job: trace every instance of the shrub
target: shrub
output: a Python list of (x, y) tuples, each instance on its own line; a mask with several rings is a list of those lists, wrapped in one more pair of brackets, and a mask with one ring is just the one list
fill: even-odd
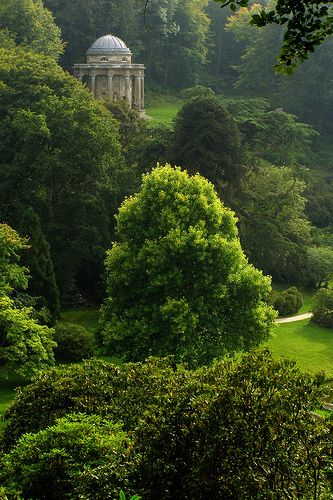
[(134, 446), (141, 457), (138, 472), (139, 483), (136, 488), (145, 500), (184, 498), (203, 500), (207, 498), (224, 498), (242, 500), (262, 498), (280, 498), (282, 489), (286, 498), (320, 498), (325, 486), (322, 473), (323, 456), (330, 439), (328, 426), (314, 420), (309, 411), (318, 404), (318, 387), (322, 380), (319, 376), (312, 378), (300, 373), (291, 361), (275, 362), (267, 352), (253, 352), (233, 362), (218, 361), (211, 368), (199, 370), (178, 389), (169, 387), (168, 395), (161, 404), (156, 415), (145, 417), (134, 437)]
[(333, 289), (321, 289), (314, 295), (314, 301), (312, 321), (317, 324), (329, 328), (333, 328)]
[(55, 328), (54, 339), (58, 346), (54, 350), (55, 357), (57, 360), (70, 361), (79, 361), (83, 359), (92, 357), (94, 354), (94, 335), (83, 327), (72, 323), (58, 322)]
[(285, 290), (284, 291), (273, 296), (273, 304), (274, 308), (278, 311), (280, 316), (284, 316), (296, 313), (298, 312), (303, 303), (303, 298), (301, 293), (296, 287), (292, 287)]
[[(123, 422), (122, 428), (130, 434), (133, 456), (124, 451), (124, 486), (131, 485), (132, 491), (126, 493), (138, 493), (146, 500), (184, 498), (204, 499), (209, 498), (280, 498), (281, 490), (289, 498), (319, 498), (325, 486), (323, 467), (327, 458), (325, 452), (330, 440), (330, 427), (313, 419), (310, 413), (318, 404), (323, 377), (302, 375), (290, 361), (274, 361), (267, 351), (256, 351), (233, 360), (226, 359), (195, 371), (173, 366), (170, 360), (150, 360), (146, 363), (130, 364), (119, 367), (95, 360), (86, 362), (82, 365), (46, 373), (20, 392), (9, 412), (11, 420), (5, 432), (5, 437), (18, 438), (23, 432), (35, 432), (39, 429), (38, 436), (44, 436), (48, 446), (48, 427), (56, 415), (83, 410), (87, 413), (100, 415), (114, 422)], [(112, 479), (118, 470), (113, 461), (95, 464), (82, 470), (80, 450), (69, 452), (63, 442), (54, 440), (52, 446), (66, 464), (67, 455), (63, 455), (63, 448), (78, 466), (80, 476), (74, 487), (68, 483), (75, 498), (114, 498), (108, 488), (116, 484)], [(21, 443), (32, 443), (31, 454), (37, 441), (46, 455), (48, 450), (35, 434), (21, 438), (7, 455), (9, 471), (17, 449), (21, 450)], [(70, 464), (67, 469), (53, 469), (54, 482), (67, 477), (72, 468)], [(22, 468), (13, 472), (15, 484), (23, 484)], [(34, 464), (30, 473), (35, 474), (35, 462), (31, 462), (27, 450), (23, 463)], [(55, 432), (58, 422), (52, 428)]]
[(198, 97), (213, 97), (215, 96), (215, 92), (209, 87), (204, 86), (200, 85), (195, 85), (195, 86), (184, 89), (180, 92), (181, 97), (185, 99), (192, 99)]
[[(7, 494), (27, 498), (46, 498), (56, 500), (60, 498), (111, 498), (127, 485), (127, 475), (131, 468), (130, 440), (119, 426), (94, 415), (90, 416), (79, 414), (65, 417), (59, 420), (52, 426), (35, 434), (25, 434), (10, 452), (2, 457), (0, 478)], [(103, 480), (100, 473), (100, 469), (107, 470), (107, 481)], [(100, 484), (95, 489), (96, 476)]]
[[(35, 377), (30, 385), (17, 390), (16, 398), (6, 411), (5, 418), (9, 420), (2, 437), (2, 444), (5, 449), (9, 449), (24, 433), (33, 433), (52, 425), (59, 418), (69, 413), (81, 412), (106, 416), (116, 422), (123, 422), (125, 430), (134, 428), (145, 411), (158, 403), (159, 397), (163, 397), (170, 378), (174, 377), (174, 372), (171, 361), (167, 359), (157, 361), (152, 359), (145, 363), (127, 364), (120, 367), (95, 359), (85, 361), (80, 365), (75, 365), (53, 368)], [(177, 375), (182, 376), (180, 371)]]

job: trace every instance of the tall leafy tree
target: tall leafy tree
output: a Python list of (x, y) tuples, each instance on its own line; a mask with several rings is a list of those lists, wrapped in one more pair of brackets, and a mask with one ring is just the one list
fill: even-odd
[(3, 30), (8, 30), (11, 34), (17, 45), (21, 45), (34, 51), (58, 59), (63, 51), (63, 45), (61, 39), (60, 30), (56, 24), (50, 11), (44, 7), (42, 0), (2, 0), (0, 6), (0, 30), (3, 36)]
[[(105, 248), (109, 245), (112, 226), (110, 217), (116, 208), (116, 199), (122, 198), (118, 188), (123, 164), (118, 137), (118, 125), (109, 112), (92, 98), (90, 93), (77, 81), (64, 72), (52, 59), (18, 49), (12, 51), (0, 49), (0, 92), (1, 96), (0, 111), (0, 169), (2, 181), (0, 188), (0, 212), (2, 220), (10, 222), (14, 227), (18, 227), (22, 213), (31, 206), (40, 218), (42, 231), (50, 245), (55, 270), (62, 297), (70, 299), (75, 290), (93, 292), (99, 282)], [(27, 229), (20, 227), (24, 235)]]
[(305, 183), (296, 177), (292, 169), (287, 167), (276, 167), (269, 165), (263, 165), (249, 175), (243, 188), (241, 201), (239, 203), (237, 212), (240, 217), (240, 230), (241, 238), (245, 251), (251, 262), (268, 274), (272, 275), (276, 279), (296, 282), (300, 282), (305, 278), (307, 260), (306, 249), (307, 245), (311, 244), (311, 226), (304, 213), (304, 209), (306, 201), (304, 194), (305, 190)]
[(128, 359), (139, 360), (151, 355), (164, 356), (173, 353), (177, 360), (185, 360), (193, 365), (209, 363), (212, 359), (231, 351), (250, 348), (268, 337), (275, 312), (264, 302), (270, 290), (270, 280), (249, 264), (242, 251), (237, 234), (236, 222), (233, 213), (222, 204), (210, 183), (198, 175), (191, 177), (184, 171), (166, 166), (154, 169), (151, 174), (144, 175), (141, 191), (123, 203), (117, 216), (117, 241), (109, 252), (106, 260), (107, 274), (107, 296), (102, 311), (102, 322), (104, 341), (108, 352), (124, 355)]
[(307, 164), (313, 154), (310, 147), (314, 139), (318, 134), (310, 125), (300, 122), (295, 115), (286, 112), (279, 108), (274, 110), (266, 99), (261, 98), (247, 99), (235, 98), (237, 99), (227, 99), (223, 101), (227, 108), (235, 119), (249, 146), (257, 158), (263, 158), (276, 165), (295, 165), (300, 163)]

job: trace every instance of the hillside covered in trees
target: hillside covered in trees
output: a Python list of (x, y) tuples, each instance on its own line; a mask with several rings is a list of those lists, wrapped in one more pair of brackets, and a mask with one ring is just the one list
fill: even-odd
[[(0, 498), (116, 498), (139, 494), (143, 499), (258, 498), (331, 498), (331, 418), (317, 414), (321, 403), (330, 398), (326, 376), (300, 372), (293, 361), (275, 359), (266, 349), (276, 316), (296, 313), (303, 304), (299, 288), (315, 294), (313, 322), (329, 334), (333, 323), (333, 142), (332, 41), (327, 23), (328, 10), (319, 11), (317, 28), (309, 24), (307, 46), (299, 51), (286, 19), (281, 19), (281, 3), (237, 1), (222, 9), (219, 1), (195, 0), (2, 0), (0, 7), (0, 380), (18, 380), (21, 387), (6, 413), (0, 436)], [(134, 60), (146, 66), (146, 95), (148, 104), (177, 101), (178, 110), (173, 120), (162, 126), (121, 102), (94, 99), (89, 89), (72, 76), (74, 63), (84, 62), (86, 51), (98, 37), (110, 33), (122, 38), (133, 53)], [(81, 308), (100, 309), (98, 327), (88, 328), (63, 320)], [(285, 71), (276, 72), (278, 57)]]

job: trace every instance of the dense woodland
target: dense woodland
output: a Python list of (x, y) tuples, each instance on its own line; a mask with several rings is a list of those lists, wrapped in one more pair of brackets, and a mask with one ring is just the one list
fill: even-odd
[[(330, 423), (316, 420), (311, 415), (323, 394), (323, 378), (301, 374), (292, 362), (277, 362), (265, 351), (252, 350), (270, 337), (276, 312), (296, 312), (302, 303), (296, 287), (279, 297), (272, 295), (271, 280), (318, 290), (313, 321), (330, 328), (333, 324), (333, 252), (332, 39), (321, 40), (314, 53), (287, 76), (274, 70), (286, 26), (273, 22), (261, 29), (250, 23), (252, 17), (271, 11), (275, 4), (270, 1), (233, 10), (206, 0), (69, 0), (2, 0), (0, 6), (0, 369), (6, 374), (18, 373), (34, 382), (21, 390), (7, 413), (8, 423), (1, 437), (0, 497), (9, 498), (115, 498), (121, 490), (147, 498), (328, 498)], [(74, 63), (83, 62), (88, 47), (100, 36), (109, 33), (121, 37), (132, 51), (135, 61), (146, 64), (147, 103), (176, 98), (183, 102), (171, 126), (156, 126), (122, 103), (98, 102), (71, 74)], [(79, 326), (58, 322), (63, 307), (102, 306), (99, 330), (94, 335)], [(53, 369), (54, 362), (77, 361), (96, 355), (118, 356), (121, 367), (97, 360)]]

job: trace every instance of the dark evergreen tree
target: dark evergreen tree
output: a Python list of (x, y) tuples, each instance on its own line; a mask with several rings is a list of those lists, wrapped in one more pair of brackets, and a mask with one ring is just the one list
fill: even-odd
[(178, 113), (175, 119), (173, 150), (173, 162), (185, 168), (191, 173), (199, 173), (214, 183), (219, 193), (223, 192), (224, 198), (239, 181), (246, 172), (246, 156), (239, 129), (229, 112), (225, 109), (220, 100), (214, 97), (199, 97), (185, 103)]
[(23, 256), (22, 263), (28, 267), (30, 271), (31, 277), (28, 284), (27, 293), (35, 297), (39, 297), (39, 304), (47, 307), (53, 315), (57, 315), (60, 309), (59, 294), (58, 288), (56, 282), (54, 270), (50, 252), (50, 247), (42, 231), (39, 217), (33, 209), (30, 207), (23, 211), (19, 224), (19, 233), (29, 238), (29, 247)]

